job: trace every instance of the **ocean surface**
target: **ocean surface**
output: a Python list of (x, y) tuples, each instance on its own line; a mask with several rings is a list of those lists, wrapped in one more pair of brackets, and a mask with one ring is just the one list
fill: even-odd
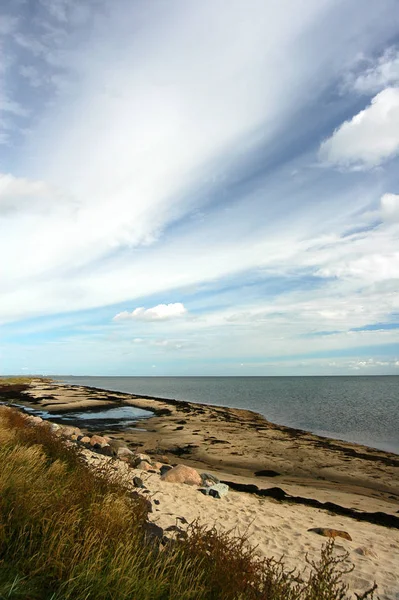
[(316, 377), (70, 377), (56, 378), (64, 382), (101, 388), (109, 390), (232, 407), (250, 409), (260, 413), (272, 422), (305, 430), (324, 436), (355, 442), (399, 454), (399, 376), (371, 376), (333, 377)]

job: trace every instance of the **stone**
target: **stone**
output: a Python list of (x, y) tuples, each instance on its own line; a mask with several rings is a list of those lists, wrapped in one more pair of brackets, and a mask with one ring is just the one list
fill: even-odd
[(73, 441), (78, 441), (78, 436), (75, 434), (74, 434), (70, 436), (70, 439)]
[(76, 427), (70, 426), (63, 426), (61, 429), (61, 435), (64, 437), (70, 437), (73, 435), (79, 435), (82, 433), (80, 429)]
[(136, 476), (134, 477), (133, 478), (133, 483), (135, 487), (139, 488), (143, 488), (145, 487), (143, 481), (140, 477)]
[(118, 458), (125, 458), (125, 459), (129, 458), (135, 454), (132, 451), (126, 447), (120, 447), (118, 448), (117, 449), (117, 454)]
[(37, 416), (30, 416), (29, 419), (32, 424), (37, 425), (41, 424), (43, 421), (43, 419), (41, 417)]
[(90, 444), (92, 446), (96, 446), (97, 444), (100, 448), (109, 444), (107, 442), (104, 438), (104, 437), (98, 435), (94, 435), (91, 437)]
[(175, 467), (162, 474), (161, 479), (166, 482), (173, 483), (184, 483), (190, 485), (194, 485), (198, 486), (202, 485), (202, 480), (200, 474), (194, 468), (183, 465), (179, 465)]
[(90, 444), (90, 437), (86, 436), (83, 436), (80, 441), (83, 444)]
[(153, 462), (152, 464), (154, 468), (155, 469), (159, 471), (160, 471), (163, 466), (163, 464), (159, 462)]
[(172, 469), (172, 466), (168, 465), (162, 465), (160, 469), (160, 472), (161, 476), (163, 475)]
[(219, 484), (220, 480), (215, 476), (209, 473), (201, 473), (202, 484), (206, 487), (210, 487), (215, 484)]
[(143, 460), (138, 463), (135, 468), (139, 470), (148, 471), (153, 470), (152, 465), (150, 465), (147, 461)]
[(146, 537), (151, 540), (159, 541), (163, 539), (164, 535), (164, 530), (153, 522), (148, 521), (144, 523), (143, 527)]
[(102, 446), (99, 447), (98, 452), (102, 455), (106, 456), (111, 457), (115, 456), (115, 452), (111, 447), (111, 446), (107, 444), (108, 445)]
[(327, 528), (312, 528), (307, 530), (310, 532), (314, 532), (325, 537), (333, 538), (340, 537), (347, 540), (352, 541), (352, 539), (349, 533), (345, 531)]
[(228, 493), (229, 489), (228, 484), (219, 483), (213, 485), (209, 487), (201, 488), (201, 492), (205, 494), (219, 499), (226, 495)]
[(61, 429), (60, 425), (59, 425), (56, 423), (50, 423), (49, 421), (50, 428), (52, 432), (56, 432), (60, 430)]
[(160, 462), (161, 462), (165, 464), (169, 464), (169, 462), (170, 462), (168, 457), (164, 455), (163, 455), (159, 457)]
[(356, 549), (355, 552), (363, 556), (369, 556), (367, 557), (377, 558), (377, 554), (375, 552), (371, 547), (364, 546)]
[(144, 461), (150, 464), (151, 464), (151, 459), (148, 455), (139, 453), (133, 453), (129, 458), (129, 465), (134, 468), (138, 468), (138, 466), (137, 465)]

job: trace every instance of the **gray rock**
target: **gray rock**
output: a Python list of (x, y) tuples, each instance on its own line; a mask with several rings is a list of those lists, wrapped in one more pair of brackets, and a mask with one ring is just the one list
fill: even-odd
[(143, 481), (140, 477), (136, 476), (134, 477), (133, 478), (133, 483), (135, 487), (139, 488), (143, 488), (145, 487)]
[(226, 495), (228, 493), (229, 489), (228, 485), (221, 483), (217, 483), (219, 484), (215, 484), (210, 487), (206, 487), (201, 489), (201, 492), (205, 494), (219, 499)]
[(215, 476), (209, 473), (201, 473), (201, 478), (204, 486), (206, 487), (210, 487), (215, 484), (219, 484), (220, 480)]
[(165, 474), (167, 472), (172, 469), (172, 466), (167, 465), (163, 465), (160, 469), (160, 472), (161, 476)]

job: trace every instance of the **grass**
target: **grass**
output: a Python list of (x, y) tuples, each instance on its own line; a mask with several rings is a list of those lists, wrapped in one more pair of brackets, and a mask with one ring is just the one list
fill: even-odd
[(30, 426), (28, 420), (16, 410), (0, 406), (0, 599), (51, 600), (344, 600), (349, 597), (341, 576), (346, 570), (345, 557), (336, 557), (331, 542), (323, 548), (319, 563), (311, 565), (311, 575), (288, 572), (281, 561), (258, 558), (245, 539), (207, 529), (195, 523), (190, 526), (187, 537), (164, 544), (149, 537), (146, 528), (149, 504), (143, 497), (132, 491), (120, 480), (110, 477), (109, 466), (96, 473), (87, 466), (75, 446), (67, 446), (44, 426)]

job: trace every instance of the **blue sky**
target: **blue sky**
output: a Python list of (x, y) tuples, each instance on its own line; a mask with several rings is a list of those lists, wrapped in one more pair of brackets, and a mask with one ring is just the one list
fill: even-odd
[(152, 0), (2, 0), (0, 18), (0, 373), (139, 375), (230, 375), (399, 374), (399, 13), (397, 0), (268, 0), (204, 0), (200, 2)]

